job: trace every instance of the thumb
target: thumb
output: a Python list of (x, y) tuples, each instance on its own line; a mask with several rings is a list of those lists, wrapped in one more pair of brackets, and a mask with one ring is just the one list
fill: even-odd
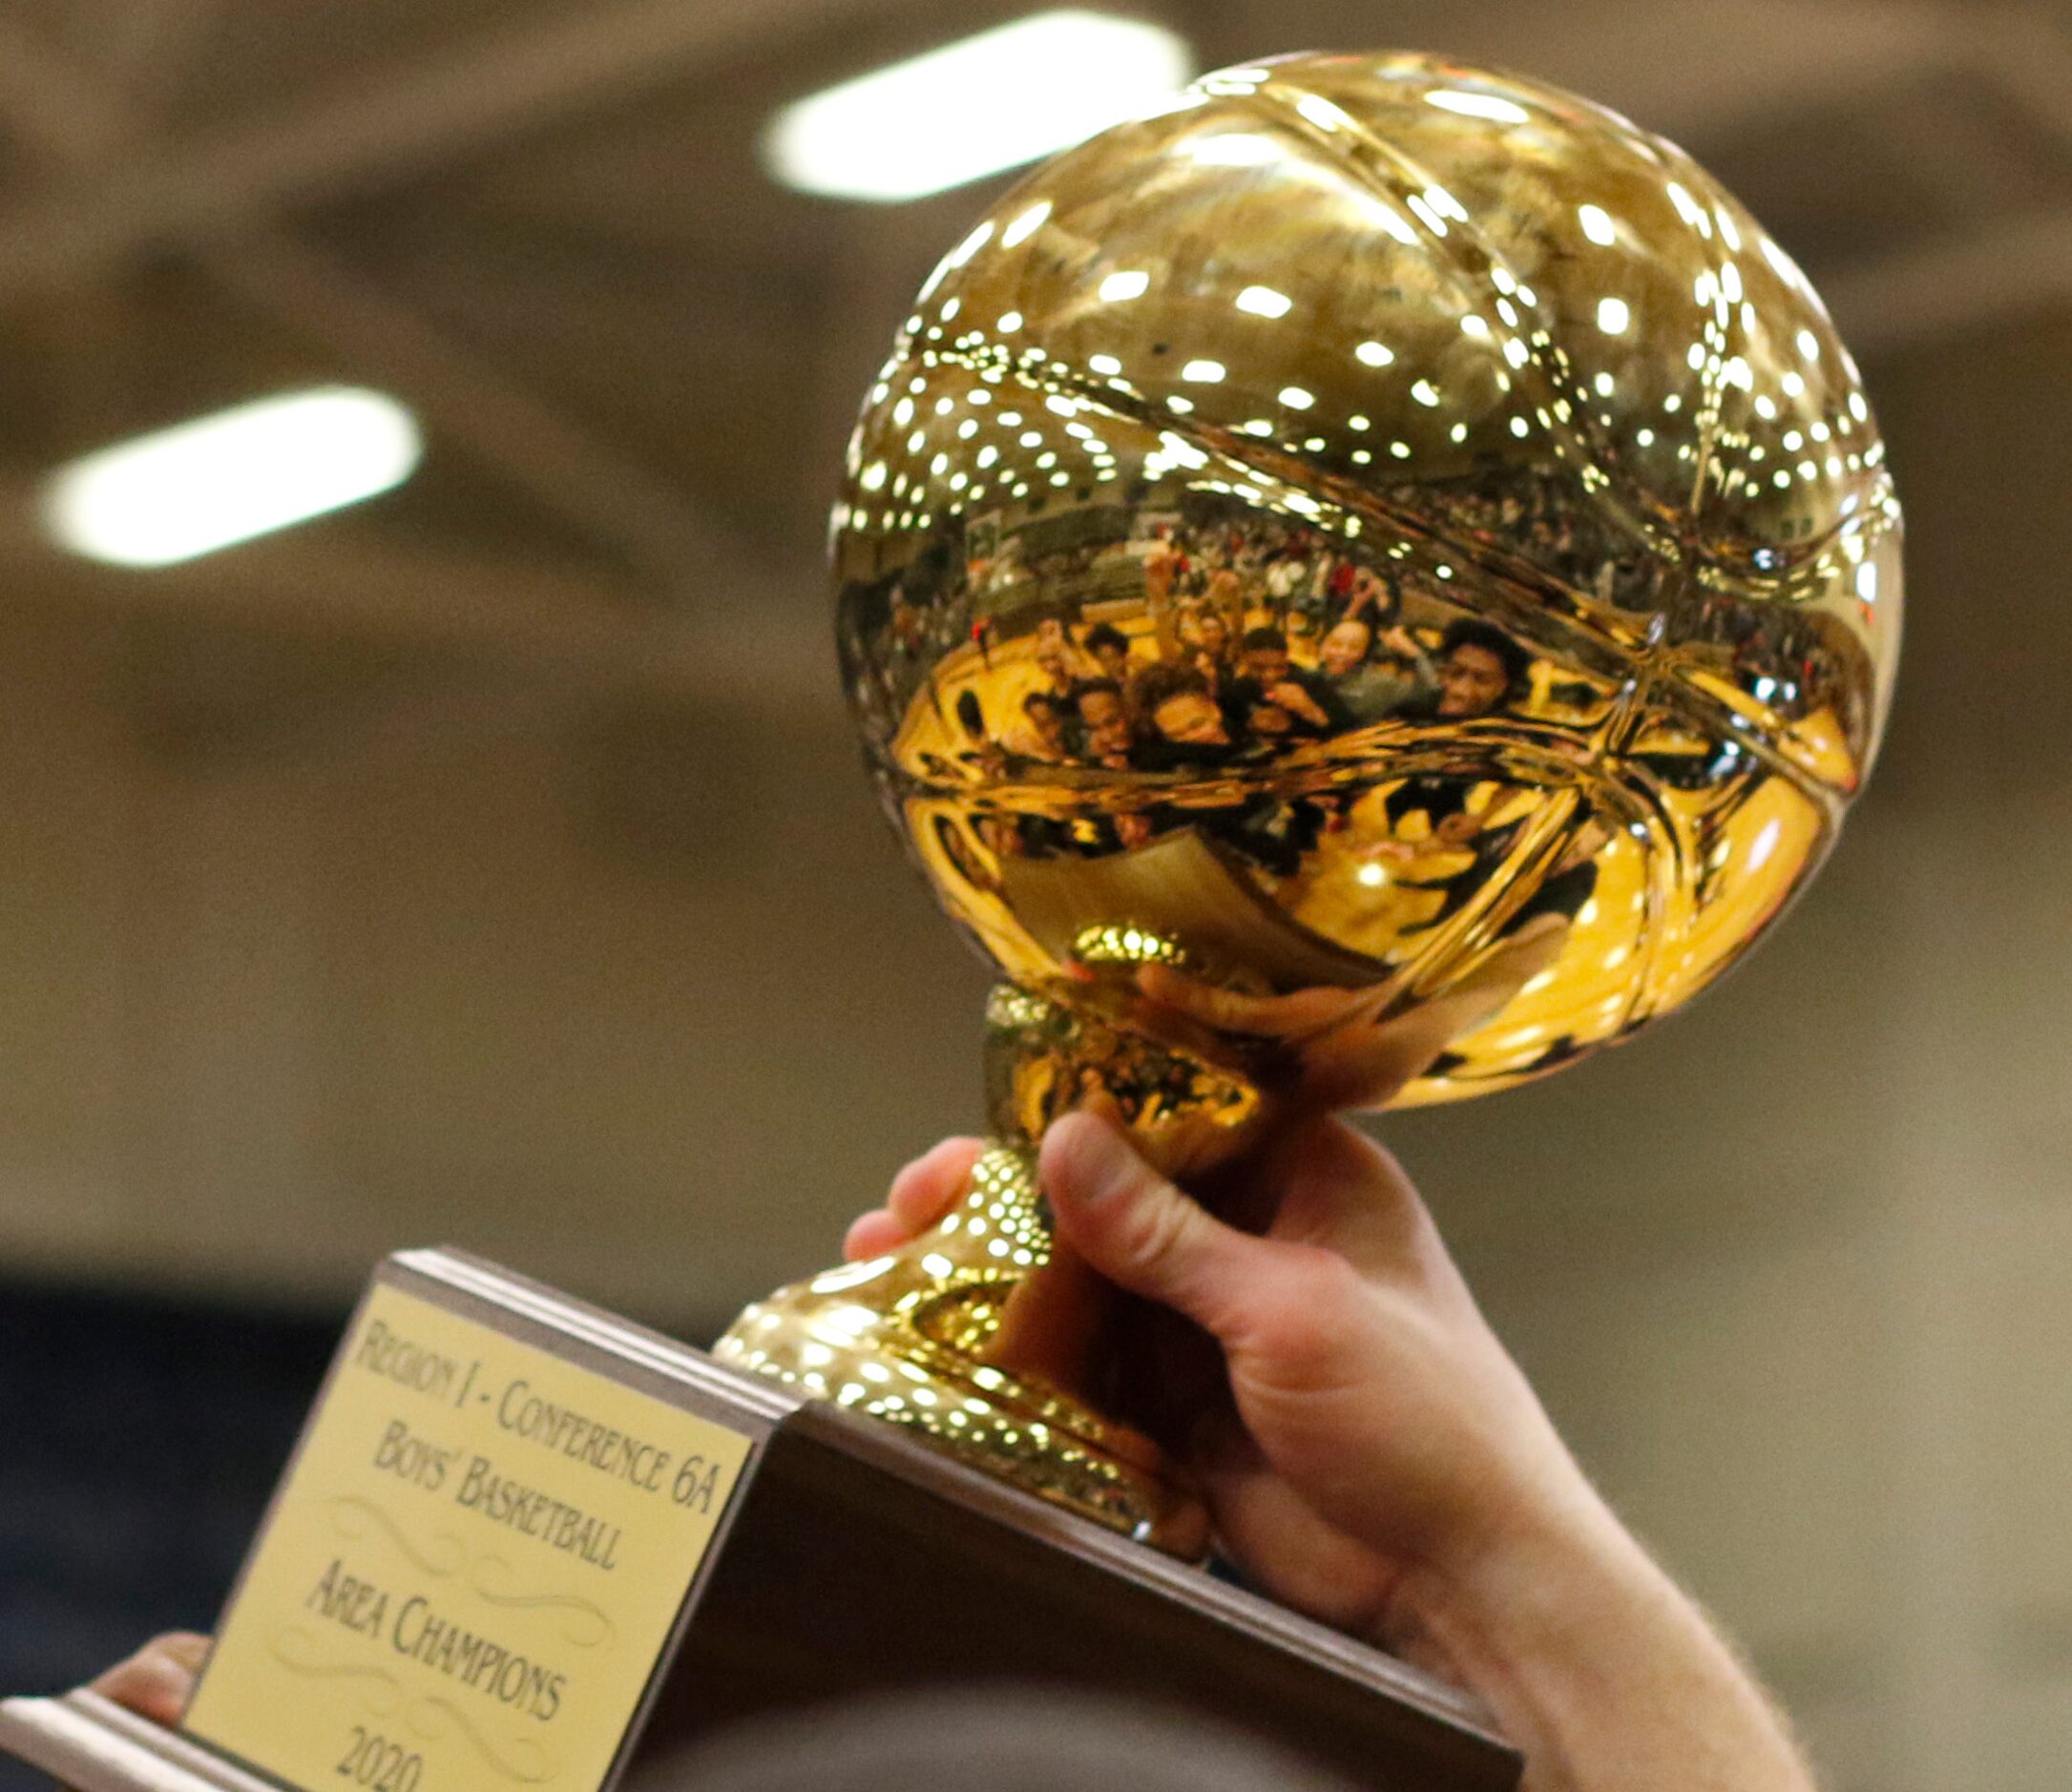
[(1210, 1217), (1197, 1202), (1154, 1170), (1111, 1122), (1092, 1115), (1077, 1112), (1055, 1122), (1043, 1139), (1038, 1166), (1039, 1183), (1052, 1205), (1058, 1229), (1082, 1259), (1109, 1280), (1131, 1292), (1171, 1306), (1220, 1337), (1231, 1325), (1256, 1255), (1270, 1246)]

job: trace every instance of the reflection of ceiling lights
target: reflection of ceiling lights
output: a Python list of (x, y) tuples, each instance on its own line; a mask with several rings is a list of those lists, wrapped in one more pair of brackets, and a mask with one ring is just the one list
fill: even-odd
[(835, 197), (880, 201), (914, 199), (1053, 153), (1173, 97), (1192, 73), (1190, 52), (1174, 33), (1149, 23), (1070, 10), (1038, 13), (859, 77), (796, 102), (779, 114), (764, 135), (764, 158), (779, 179), (798, 189)]
[(264, 398), (99, 450), (55, 471), (42, 499), (45, 525), (61, 546), (117, 566), (155, 567), (184, 561), (315, 517), (388, 490), (407, 480), (422, 457), (422, 440), (414, 418), (399, 402), (377, 391), (331, 386)]
[(1522, 124), (1530, 121), (1530, 115), (1515, 102), (1496, 95), (1464, 90), (1440, 88), (1426, 92), (1423, 96), (1428, 104), (1460, 115), (1487, 119), (1502, 123)]

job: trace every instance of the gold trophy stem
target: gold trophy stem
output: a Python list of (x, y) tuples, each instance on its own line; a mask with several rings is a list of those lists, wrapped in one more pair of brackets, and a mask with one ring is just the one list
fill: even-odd
[(1197, 1555), (1205, 1543), (1206, 1524), (1198, 1502), (1175, 1482), (1150, 1439), (1104, 1418), (1067, 1387), (1080, 1352), (1097, 1328), (1101, 1289), (1078, 1262), (1057, 1261), (1028, 1147), (994, 1142), (978, 1161), (962, 1202), (939, 1226), (888, 1256), (836, 1269), (785, 1288), (746, 1309), (715, 1347), (715, 1356), (836, 1404), (913, 1429), (954, 1456), (1095, 1520), (1183, 1555)]
[[(1049, 1212), (1036, 1182), (1035, 1143), (1025, 1135), (991, 1142), (973, 1168), (962, 1201), (936, 1227), (895, 1252), (793, 1283), (745, 1310), (714, 1348), (716, 1357), (832, 1403), (913, 1430), (955, 1456), (1055, 1503), (1181, 1555), (1197, 1556), (1207, 1544), (1206, 1515), (1151, 1439), (1100, 1414), (1079, 1390), (1111, 1290), (1054, 1240)], [(1042, 1061), (1073, 1026), (1070, 1015), (1025, 990), (1001, 990), (991, 1006), (994, 1076)]]

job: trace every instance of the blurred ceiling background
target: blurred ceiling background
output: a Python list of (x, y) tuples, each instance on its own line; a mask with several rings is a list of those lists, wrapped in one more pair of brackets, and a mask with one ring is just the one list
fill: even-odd
[[(834, 1249), (899, 1160), (974, 1118), (980, 968), (956, 946), (874, 815), (836, 690), (820, 548), (843, 435), (910, 295), (995, 184), (889, 207), (804, 198), (761, 172), (756, 134), (785, 100), (1014, 13), (906, 0), (0, 0), (0, 1273), (264, 1302), (343, 1302), (383, 1250), (446, 1239), (695, 1336)], [(1910, 643), (1885, 765), (1822, 883), (1748, 970), (1638, 1046), (1507, 1098), (1380, 1123), (1422, 1180), (1491, 1309), (1612, 1495), (1750, 1643), (1845, 1788), (2060, 1788), (2072, 1748), (2072, 1128), (2063, 1095), (2072, 859), (2072, 609), (2059, 595), (2072, 544), (2072, 18), (1972, 0), (1537, 5), (1203, 0), (1134, 10), (1184, 34), (1203, 69), (1296, 48), (1433, 47), (1570, 85), (1683, 143), (1742, 197), (1808, 269), (1867, 370), (1910, 519)], [(425, 420), (426, 463), (401, 491), (301, 530), (154, 573), (94, 568), (43, 542), (37, 480), (85, 449), (276, 388), (339, 380), (392, 390)]]

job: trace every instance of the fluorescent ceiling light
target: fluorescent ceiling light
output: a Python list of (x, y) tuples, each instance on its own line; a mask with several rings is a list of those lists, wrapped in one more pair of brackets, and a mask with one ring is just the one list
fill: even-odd
[(422, 438), (411, 413), (395, 399), (368, 389), (327, 387), (271, 396), (99, 450), (56, 470), (44, 489), (43, 514), (48, 531), (63, 547), (89, 557), (126, 567), (172, 565), (303, 521), (391, 490), (410, 476), (422, 455)]
[(1038, 13), (876, 71), (792, 104), (776, 116), (764, 135), (764, 159), (780, 180), (806, 192), (884, 202), (915, 198), (1041, 157), (1171, 100), (1192, 75), (1191, 52), (1176, 34), (1148, 23), (1068, 9)]

